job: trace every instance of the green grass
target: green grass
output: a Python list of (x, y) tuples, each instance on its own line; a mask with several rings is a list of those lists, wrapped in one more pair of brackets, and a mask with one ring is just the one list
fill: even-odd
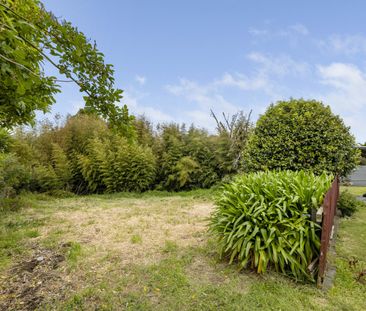
[[(335, 286), (329, 291), (329, 297), (333, 299), (333, 303), (337, 306), (338, 310), (366, 310), (366, 285), (355, 280), (361, 271), (366, 269), (366, 207), (364, 206), (350, 218), (342, 219), (340, 226), (339, 235), (336, 247), (337, 253), (336, 263), (337, 265), (337, 272), (335, 280)], [(349, 261), (351, 260), (356, 260), (357, 262), (355, 266), (350, 266)]]
[(89, 195), (83, 197), (91, 198), (95, 197), (98, 198), (109, 199), (132, 198), (139, 198), (144, 199), (155, 198), (178, 197), (186, 197), (195, 199), (210, 198), (215, 195), (217, 188), (212, 188), (210, 189), (199, 189), (187, 191), (174, 192), (170, 191), (161, 191), (153, 190), (140, 193), (132, 192), (123, 192), (106, 194), (98, 195)]
[(0, 273), (4, 271), (11, 264), (14, 259), (26, 254), (28, 250), (26, 246), (32, 239), (37, 238), (40, 234), (38, 228), (44, 225), (47, 219), (44, 215), (33, 215), (33, 213), (29, 213), (30, 209), (28, 203), (28, 209), (19, 211), (4, 211), (0, 213)]
[(69, 264), (72, 268), (75, 268), (79, 258), (80, 257), (82, 253), (82, 249), (80, 244), (76, 242), (69, 242), (70, 246), (68, 250), (67, 251), (67, 260)]
[(139, 244), (142, 243), (142, 237), (139, 235), (136, 234), (132, 236), (131, 239), (131, 243), (135, 244)]
[(173, 241), (165, 241), (165, 244), (163, 248), (163, 252), (167, 253), (171, 253), (176, 252), (178, 248), (177, 244)]
[[(366, 208), (362, 208), (351, 217), (341, 220), (338, 236), (336, 264), (337, 270), (334, 286), (327, 292), (320, 291), (313, 284), (301, 284), (272, 271), (260, 276), (250, 271), (240, 271), (234, 266), (219, 258), (215, 241), (208, 234), (206, 228), (212, 192), (199, 191), (182, 194), (168, 193), (97, 195), (91, 196), (57, 199), (33, 196), (35, 206), (12, 213), (7, 213), (0, 218), (0, 280), (6, 279), (12, 265), (27, 260), (36, 247), (60, 250), (60, 245), (68, 244), (64, 251), (66, 260), (51, 272), (52, 277), (44, 280), (43, 291), (51, 291), (53, 299), (47, 300), (47, 294), (40, 309), (75, 310), (292, 310), (366, 310), (366, 286), (356, 281), (357, 274), (366, 267)], [(61, 286), (53, 282), (55, 274), (63, 281)], [(355, 266), (349, 266), (349, 259), (359, 260)]]
[(341, 186), (341, 191), (346, 190), (350, 192), (352, 194), (356, 196), (360, 196), (366, 193), (366, 187), (356, 186)]

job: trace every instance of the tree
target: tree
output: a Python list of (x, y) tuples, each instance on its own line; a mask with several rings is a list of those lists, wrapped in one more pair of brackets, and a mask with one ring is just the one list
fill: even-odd
[(153, 147), (154, 145), (154, 128), (152, 122), (144, 115), (137, 117), (134, 121), (134, 126), (136, 133), (136, 139), (139, 144), (145, 146)]
[(5, 129), (1, 129), (0, 127), (0, 153), (3, 153), (8, 152), (12, 143), (12, 139), (9, 133)]
[(244, 165), (248, 171), (272, 169), (310, 170), (318, 174), (326, 171), (345, 176), (351, 172), (356, 166), (359, 158), (359, 154), (355, 147), (355, 140), (339, 116), (333, 114), (329, 106), (325, 106), (320, 102), (313, 100), (291, 99), (287, 101), (280, 101), (270, 106), (257, 122), (254, 133), (248, 142), (248, 146), (244, 154)]
[(251, 121), (251, 115), (252, 111), (246, 116), (242, 110), (230, 117), (224, 113), (222, 114), (224, 121), (220, 121), (213, 111), (211, 109), (211, 116), (216, 120), (218, 136), (217, 143), (217, 149), (216, 153), (220, 163), (221, 169), (224, 175), (229, 174), (237, 173), (240, 169), (243, 151), (249, 138), (253, 128), (253, 125)]
[[(41, 2), (37, 0), (0, 0), (0, 117), (0, 127), (10, 128), (22, 124), (29, 124), (33, 122), (36, 110), (47, 112), (55, 100), (54, 95), (60, 91), (59, 82), (75, 82), (79, 87), (80, 91), (85, 93), (85, 110), (109, 119), (110, 123), (128, 134), (129, 130), (125, 126), (130, 127), (132, 119), (128, 114), (127, 106), (121, 107), (115, 104), (121, 99), (122, 90), (114, 88), (113, 66), (104, 62), (104, 56), (97, 48), (95, 43), (90, 43), (83, 33), (66, 21), (59, 21), (51, 12), (47, 12)], [(57, 68), (60, 74), (64, 75), (68, 81), (58, 80), (54, 77), (46, 75), (42, 66), (45, 60)]]

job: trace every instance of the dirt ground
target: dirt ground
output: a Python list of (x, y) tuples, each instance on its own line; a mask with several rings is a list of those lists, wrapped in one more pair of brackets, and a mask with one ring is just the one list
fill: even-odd
[(46, 298), (49, 302), (54, 299), (63, 299), (65, 290), (69, 285), (62, 276), (62, 270), (60, 268), (65, 259), (64, 255), (51, 250), (39, 248), (35, 245), (31, 257), (17, 263), (11, 268), (6, 277), (1, 284), (0, 289), (0, 310), (35, 310)]

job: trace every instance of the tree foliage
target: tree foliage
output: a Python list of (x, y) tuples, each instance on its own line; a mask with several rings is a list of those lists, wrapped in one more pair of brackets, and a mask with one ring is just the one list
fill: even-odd
[(332, 113), (330, 107), (314, 100), (292, 99), (288, 101), (281, 101), (274, 105), (272, 104), (259, 119), (244, 155), (244, 165), (249, 171), (258, 170), (276, 169), (289, 170), (310, 170), (318, 174), (326, 171), (345, 176), (355, 168), (358, 160), (358, 151), (354, 148), (355, 144), (354, 138), (350, 133), (349, 128), (345, 126), (341, 118)]
[[(23, 189), (38, 191), (66, 190), (81, 194), (86, 193), (97, 193), (123, 191), (144, 191), (150, 189), (160, 189), (172, 191), (188, 190), (199, 188), (208, 188), (217, 183), (229, 173), (238, 172), (237, 167), (229, 167), (234, 165), (234, 159), (233, 154), (225, 156), (226, 164), (221, 163), (222, 157), (225, 153), (227, 144), (231, 144), (228, 136), (213, 135), (204, 130), (191, 126), (187, 130), (185, 125), (173, 124), (161, 124), (154, 128), (150, 121), (143, 116), (134, 120), (134, 127), (135, 139), (121, 135), (119, 131), (110, 128), (108, 123), (100, 117), (82, 110), (73, 116), (68, 116), (64, 121), (56, 116), (55, 122), (45, 121), (39, 122), (34, 128), (26, 130), (19, 128), (10, 136), (4, 132), (3, 145), (7, 152), (12, 152), (21, 166), (25, 169), (29, 177), (23, 184)], [(222, 141), (228, 142), (223, 146)]]
[(205, 131), (191, 126), (187, 132), (185, 126), (172, 123), (168, 124), (159, 125), (159, 134), (156, 138), (156, 142), (154, 150), (157, 157), (158, 167), (158, 180), (160, 188), (168, 190), (185, 190), (197, 188), (207, 188), (219, 181), (221, 174), (221, 170), (217, 161), (216, 146), (216, 137), (210, 135)]
[(0, 153), (3, 153), (8, 152), (12, 143), (12, 139), (8, 131), (0, 128)]
[(216, 121), (218, 136), (218, 155), (221, 168), (226, 174), (232, 174), (237, 172), (242, 169), (242, 157), (244, 149), (251, 134), (253, 129), (253, 125), (251, 121), (251, 112), (246, 116), (242, 110), (232, 116), (231, 118), (223, 112), (223, 121), (219, 120), (215, 113), (211, 109), (211, 115)]
[(103, 166), (103, 180), (106, 186), (106, 191), (109, 192), (134, 191), (139, 192), (147, 190), (153, 186), (156, 176), (156, 161), (151, 149), (147, 147), (140, 146), (136, 144), (130, 144), (123, 138), (117, 137), (111, 141), (110, 150), (108, 150), (107, 161)]
[(0, 57), (1, 61), (0, 76), (0, 127), (11, 127), (21, 124), (33, 123), (36, 109), (46, 113), (55, 101), (54, 96), (60, 89), (56, 77), (46, 75), (41, 64), (46, 61), (56, 67), (59, 73), (78, 85), (81, 92), (85, 92), (85, 110), (109, 119), (110, 123), (117, 128), (125, 135), (130, 135), (132, 118), (128, 113), (127, 106), (121, 107), (115, 104), (121, 99), (122, 90), (114, 88), (113, 66), (105, 63), (103, 54), (97, 49), (96, 44), (89, 41), (86, 36), (70, 23), (64, 20), (58, 20), (51, 12), (47, 12), (41, 2), (37, 0), (0, 0)]
[(12, 153), (0, 153), (0, 199), (9, 198), (13, 196), (20, 190), (28, 187), (30, 179), (30, 172), (25, 165), (21, 163), (16, 155)]

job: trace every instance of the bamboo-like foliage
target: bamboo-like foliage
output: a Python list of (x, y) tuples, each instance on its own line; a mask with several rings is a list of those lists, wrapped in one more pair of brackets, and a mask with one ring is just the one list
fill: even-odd
[(210, 229), (218, 238), (222, 254), (229, 257), (231, 262), (238, 262), (242, 268), (250, 267), (263, 274), (268, 268), (272, 268), (283, 273), (302, 280), (306, 279), (313, 280), (313, 276), (308, 271), (309, 264), (318, 256), (320, 247), (319, 226), (311, 220), (311, 211), (321, 205), (325, 194), (331, 184), (332, 176), (324, 174), (316, 176), (312, 173), (302, 171), (298, 172), (284, 171), (266, 171), (240, 176), (230, 183), (223, 186), (221, 191), (216, 200), (216, 208), (211, 218)]
[(87, 185), (88, 192), (105, 192), (135, 191), (140, 192), (149, 189), (154, 181), (156, 174), (156, 167), (155, 158), (150, 148), (129, 143), (125, 138), (119, 137), (115, 137), (112, 139), (103, 139), (96, 138), (90, 141), (86, 147), (87, 153), (78, 155), (78, 166)]
[(63, 187), (67, 190), (72, 177), (69, 163), (66, 155), (62, 148), (57, 144), (53, 143), (52, 146), (52, 162), (54, 171)]
[(103, 192), (106, 187), (104, 181), (106, 173), (106, 168), (107, 164), (106, 159), (107, 149), (109, 145), (108, 141), (103, 141), (98, 138), (93, 138), (88, 144), (86, 148), (88, 150), (86, 155), (82, 154), (78, 155), (78, 160), (79, 168), (83, 177), (87, 184), (88, 190), (90, 192)]
[(33, 172), (32, 173), (30, 190), (34, 191), (38, 191), (40, 192), (58, 189), (62, 189), (62, 185), (60, 180), (56, 174), (52, 166), (48, 166), (40, 165), (33, 168)]
[(156, 177), (156, 161), (151, 149), (148, 147), (143, 147), (136, 144), (129, 144), (125, 138), (115, 139), (113, 143), (115, 146), (108, 153), (103, 173), (104, 177), (103, 180), (106, 185), (106, 191), (109, 192), (134, 191), (141, 192), (149, 189)]

